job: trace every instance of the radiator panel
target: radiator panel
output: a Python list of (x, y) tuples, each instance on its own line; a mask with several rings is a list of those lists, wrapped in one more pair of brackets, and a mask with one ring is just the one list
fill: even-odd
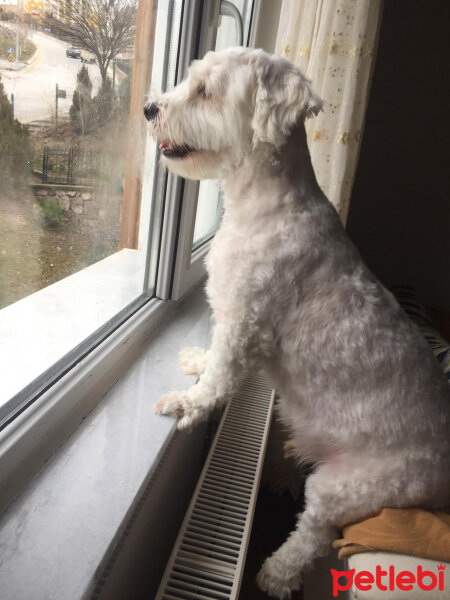
[(263, 375), (254, 375), (245, 381), (239, 392), (226, 407), (164, 574), (155, 600), (235, 600), (238, 596), (254, 512), (274, 402), (274, 392)]

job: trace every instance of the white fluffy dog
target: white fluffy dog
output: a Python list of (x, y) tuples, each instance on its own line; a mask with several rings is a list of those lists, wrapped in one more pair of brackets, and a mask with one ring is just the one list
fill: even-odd
[(345, 233), (336, 212), (317, 185), (306, 142), (304, 119), (320, 112), (321, 102), (302, 73), (285, 59), (257, 50), (232, 48), (192, 63), (187, 79), (166, 94), (153, 98), (144, 108), (151, 132), (159, 141), (167, 168), (183, 176), (196, 179), (221, 177), (225, 196), (225, 213), (207, 260), (209, 276), (207, 291), (216, 322), (210, 350), (186, 349), (180, 354), (184, 371), (201, 375), (197, 383), (185, 391), (168, 393), (154, 406), (157, 413), (176, 415), (182, 429), (206, 418), (213, 408), (230, 400), (249, 371), (263, 368), (281, 395), (280, 409), (283, 420), (288, 424), (299, 459), (314, 463), (315, 469), (306, 482), (306, 506), (288, 540), (262, 565), (257, 584), (275, 598), (288, 598), (300, 585), (302, 571), (317, 557), (327, 553), (341, 526), (367, 517), (383, 507), (444, 507), (450, 504), (450, 393), (448, 384), (429, 348), (391, 295), (369, 271)]

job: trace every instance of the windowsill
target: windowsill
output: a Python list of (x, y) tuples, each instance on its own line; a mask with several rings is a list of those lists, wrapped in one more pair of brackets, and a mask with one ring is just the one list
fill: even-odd
[(66, 442), (39, 475), (3, 515), (0, 521), (2, 597), (23, 600), (42, 598), (65, 600), (82, 598), (95, 578), (95, 573), (121, 528), (143, 485), (154, 470), (175, 430), (174, 419), (153, 414), (153, 403), (163, 394), (172, 389), (182, 389), (193, 383), (193, 378), (183, 375), (178, 364), (178, 353), (181, 347), (194, 345), (207, 346), (210, 338), (210, 313), (201, 287), (176, 310), (170, 321), (155, 335), (137, 360)]
[(0, 310), (0, 363), (2, 367), (2, 384), (0, 390), (0, 407), (47, 369), (57, 362), (142, 293), (143, 252), (135, 250), (124, 249), (76, 273)]

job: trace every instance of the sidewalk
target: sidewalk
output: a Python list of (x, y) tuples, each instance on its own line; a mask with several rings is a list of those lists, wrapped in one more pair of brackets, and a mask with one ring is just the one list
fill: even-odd
[(0, 70), (19, 71), (30, 65), (34, 63), (39, 54), (40, 50), (39, 46), (36, 43), (36, 50), (34, 54), (25, 62), (20, 61), (16, 62), (10, 62), (6, 59), (0, 57)]
[[(32, 56), (25, 61), (20, 61), (20, 60), (16, 63), (15, 61), (10, 63), (6, 58), (0, 58), (0, 71), (19, 71), (30, 65), (35, 61), (39, 54), (40, 49), (38, 44), (35, 43), (36, 49)], [(7, 28), (14, 32), (16, 31), (16, 28), (11, 25)], [(2, 24), (4, 28), (6, 24)]]
[(7, 59), (0, 58), (0, 70), (18, 71), (23, 69), (24, 67), (28, 66), (28, 63), (25, 63), (20, 61), (16, 63), (16, 62), (9, 63)]

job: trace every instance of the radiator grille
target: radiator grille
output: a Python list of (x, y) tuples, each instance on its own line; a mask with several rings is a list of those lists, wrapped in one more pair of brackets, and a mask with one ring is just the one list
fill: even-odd
[(238, 595), (240, 586), (269, 428), (274, 400), (274, 394), (263, 375), (256, 375), (249, 378), (226, 408), (167, 566), (155, 600), (234, 600)]

